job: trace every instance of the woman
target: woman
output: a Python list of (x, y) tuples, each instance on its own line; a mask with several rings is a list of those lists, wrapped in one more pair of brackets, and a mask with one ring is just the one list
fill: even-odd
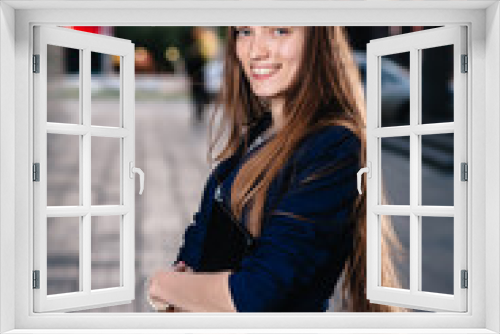
[[(356, 173), (365, 163), (365, 107), (362, 87), (342, 27), (229, 27), (221, 102), (223, 115), (220, 128), (210, 147), (210, 154), (225, 130), (229, 130), (227, 143), (215, 160), (222, 161), (213, 171), (206, 185), (200, 209), (185, 234), (184, 242), (173, 271), (159, 271), (152, 277), (149, 292), (150, 299), (157, 304), (167, 303), (185, 311), (250, 312), (314, 312), (325, 311), (336, 284), (341, 276), (343, 309), (349, 311), (394, 311), (398, 309), (369, 303), (366, 299), (366, 196), (356, 194)], [(231, 268), (227, 270), (208, 270), (204, 252), (213, 250), (203, 245), (213, 230), (214, 199), (217, 195), (229, 209), (231, 216), (249, 232), (255, 242), (252, 249), (236, 265), (223, 263), (224, 252), (214, 258), (210, 268)], [(389, 252), (391, 245), (399, 245), (389, 224), (384, 224), (383, 263), (383, 285), (397, 288), (399, 284)]]

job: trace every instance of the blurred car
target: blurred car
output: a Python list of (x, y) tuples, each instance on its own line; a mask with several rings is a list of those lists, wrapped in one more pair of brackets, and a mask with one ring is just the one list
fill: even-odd
[[(409, 73), (406, 69), (395, 62), (389, 59), (382, 57), (381, 62), (381, 71), (382, 75), (381, 79), (382, 103), (382, 115), (384, 119), (396, 119), (400, 120), (409, 117), (410, 85)], [(360, 71), (361, 78), (365, 89), (365, 97), (366, 95), (366, 71), (367, 67), (366, 52), (354, 51), (353, 55)]]
[(218, 58), (214, 58), (206, 63), (203, 69), (203, 72), (206, 90), (212, 96), (216, 95), (219, 91), (221, 87), (222, 83), (223, 65), (223, 60)]

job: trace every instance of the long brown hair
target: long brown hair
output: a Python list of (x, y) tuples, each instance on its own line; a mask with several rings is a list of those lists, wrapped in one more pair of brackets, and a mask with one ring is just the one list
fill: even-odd
[[(342, 27), (305, 27), (305, 43), (301, 65), (294, 82), (285, 93), (284, 117), (285, 121), (282, 129), (241, 167), (233, 183), (231, 190), (231, 208), (236, 217), (241, 217), (244, 208), (249, 207), (247, 228), (255, 236), (259, 235), (263, 218), (266, 195), (271, 183), (303, 139), (309, 134), (327, 126), (340, 125), (350, 129), (361, 141), (360, 166), (365, 166), (366, 156), (366, 113), (363, 89), (358, 70)], [(212, 117), (209, 134), (210, 138), (209, 159), (220, 140), (226, 134), (226, 142), (221, 152), (215, 158), (216, 162), (225, 159), (236, 153), (243, 139), (245, 151), (248, 145), (248, 130), (251, 124), (266, 112), (265, 107), (253, 93), (236, 54), (236, 30), (229, 26), (225, 53), (223, 83), (218, 106)], [(354, 251), (345, 263), (341, 288), (344, 310), (354, 312), (387, 311), (403, 311), (399, 308), (369, 303), (366, 296), (366, 189), (365, 184), (363, 194), (356, 198), (351, 216), (354, 232)], [(394, 247), (401, 248), (389, 220), (382, 225), (382, 286), (399, 287), (400, 283), (391, 254)], [(222, 111), (218, 130), (214, 137), (212, 129), (216, 123), (217, 114)]]

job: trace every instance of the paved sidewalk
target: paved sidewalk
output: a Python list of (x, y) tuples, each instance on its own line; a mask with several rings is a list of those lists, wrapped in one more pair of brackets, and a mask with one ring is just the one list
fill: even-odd
[[(191, 222), (193, 214), (197, 211), (206, 179), (211, 171), (206, 161), (207, 133), (205, 126), (194, 127), (191, 121), (190, 105), (189, 101), (181, 100), (176, 102), (137, 103), (136, 110), (136, 165), (145, 172), (145, 184), (143, 196), (136, 194), (136, 298), (132, 304), (105, 308), (92, 311), (127, 312), (138, 312), (151, 311), (145, 301), (144, 284), (147, 278), (158, 269), (166, 268), (174, 261), (181, 243), (184, 231)], [(102, 268), (103, 272), (98, 277), (106, 277), (106, 268)]]

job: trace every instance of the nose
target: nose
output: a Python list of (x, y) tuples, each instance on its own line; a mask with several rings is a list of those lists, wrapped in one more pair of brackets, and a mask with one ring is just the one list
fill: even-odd
[(269, 53), (269, 49), (267, 43), (267, 42), (263, 36), (259, 34), (256, 34), (251, 43), (250, 48), (250, 52), (249, 54), (251, 59), (260, 59), (268, 57)]

